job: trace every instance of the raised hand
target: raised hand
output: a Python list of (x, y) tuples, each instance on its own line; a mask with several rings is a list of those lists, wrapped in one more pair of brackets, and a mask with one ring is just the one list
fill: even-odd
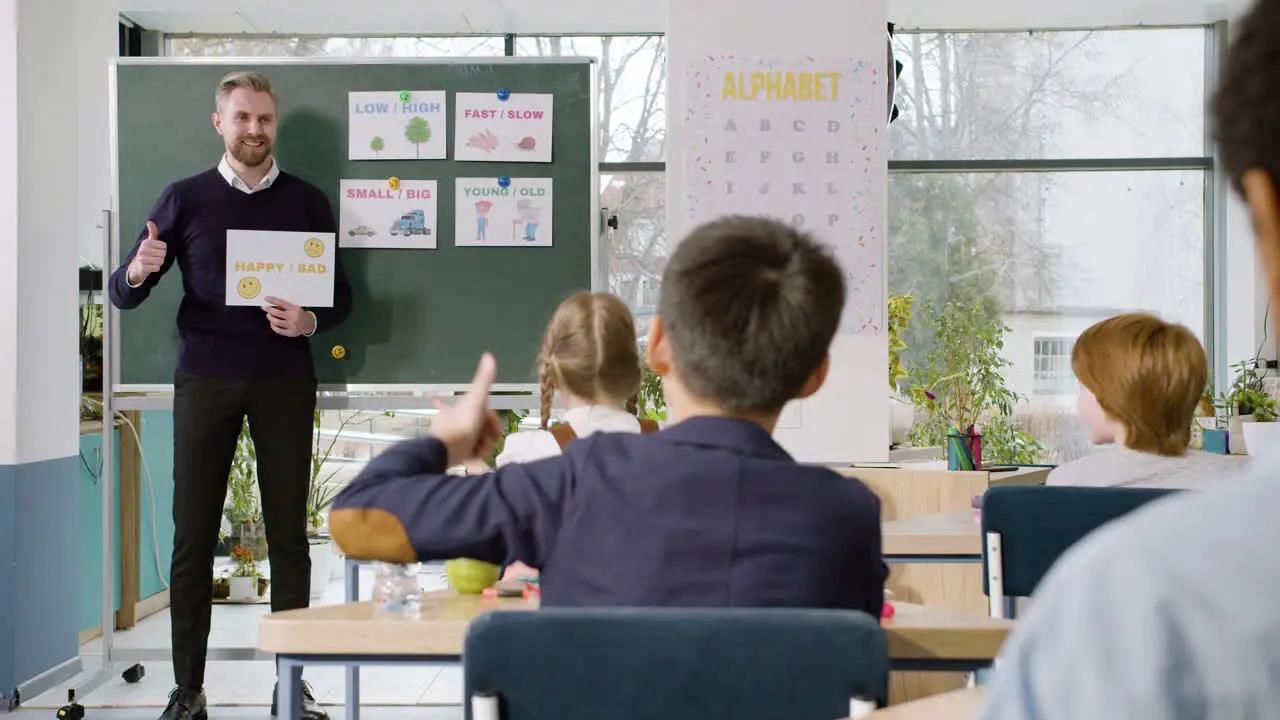
[(496, 378), (496, 361), (491, 354), (486, 353), (481, 358), (474, 377), (466, 394), (451, 407), (441, 407), (439, 413), (432, 420), (430, 434), (440, 440), (447, 448), (450, 466), (485, 456), (490, 452), (500, 436), (500, 426), (497, 416), (488, 406), (490, 390)]
[(167, 245), (159, 238), (157, 226), (151, 220), (146, 223), (147, 235), (140, 244), (127, 272), (127, 278), (130, 284), (135, 286), (140, 284), (151, 274), (160, 270), (164, 262), (167, 252)]

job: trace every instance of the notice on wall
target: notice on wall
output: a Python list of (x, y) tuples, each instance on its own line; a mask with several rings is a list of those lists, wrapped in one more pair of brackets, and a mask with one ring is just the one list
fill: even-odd
[(501, 186), (498, 178), (483, 178), (457, 178), (455, 206), (456, 230), (455, 242), (457, 246), (514, 246), (547, 247), (552, 246), (552, 178), (511, 178), (507, 187)]
[(847, 296), (841, 332), (863, 335), (880, 335), (885, 326), (885, 160), (886, 90), (884, 69), (870, 61), (814, 58), (758, 59), (736, 57), (706, 57), (687, 67), (687, 98), (684, 167), (687, 189), (683, 201), (690, 220), (695, 224), (730, 213), (763, 214), (782, 219), (816, 235), (833, 247), (846, 272)]
[(553, 94), (457, 93), (455, 99), (455, 138), (454, 159), (460, 161), (538, 162), (547, 163), (552, 162)]
[(444, 159), (447, 155), (446, 130), (447, 126), (446, 95), (444, 91), (349, 92), (349, 159), (362, 160)]
[(338, 238), (342, 247), (361, 248), (432, 249), (437, 248), (437, 182), (433, 180), (402, 180), (394, 178), (387, 180), (364, 180), (342, 179), (340, 185)]
[(317, 233), (228, 230), (226, 241), (226, 306), (263, 306), (268, 304), (266, 297), (274, 297), (303, 307), (331, 307), (333, 303), (335, 236), (330, 233)]

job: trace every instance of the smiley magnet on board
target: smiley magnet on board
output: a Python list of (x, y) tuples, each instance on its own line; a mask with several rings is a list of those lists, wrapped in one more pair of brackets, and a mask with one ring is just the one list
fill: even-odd
[(497, 97), (499, 101), (506, 101), (510, 98), (510, 93), (508, 89), (504, 88), (497, 89)]
[(411, 102), (411, 93), (408, 91), (401, 91), (399, 94), (399, 102), (403, 104)]
[(341, 345), (334, 345), (331, 350), (331, 354), (334, 359), (342, 359), (345, 357), (346, 353), (345, 347)]
[(387, 181), (389, 189), (394, 191), (400, 189), (400, 179), (397, 177), (390, 177)]
[(498, 176), (497, 183), (500, 188), (505, 188), (509, 187), (510, 183), (510, 179), (507, 175)]

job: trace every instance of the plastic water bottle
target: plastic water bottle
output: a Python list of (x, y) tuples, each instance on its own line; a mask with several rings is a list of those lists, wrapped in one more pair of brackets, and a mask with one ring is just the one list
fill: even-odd
[(411, 619), (419, 617), (422, 598), (424, 592), (418, 580), (418, 564), (408, 564), (377, 563), (375, 567), (375, 582), (373, 590), (373, 600), (376, 614), (380, 616)]

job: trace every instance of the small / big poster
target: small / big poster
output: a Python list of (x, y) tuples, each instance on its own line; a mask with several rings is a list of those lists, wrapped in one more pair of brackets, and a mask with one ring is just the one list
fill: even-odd
[(446, 134), (447, 119), (445, 91), (407, 91), (385, 92), (349, 92), (349, 160), (444, 159), (447, 153)]
[(340, 181), (339, 236), (341, 247), (362, 248), (436, 249), (437, 245), (437, 180), (364, 180), (345, 179)]
[(506, 100), (501, 100), (496, 93), (457, 93), (455, 97), (456, 114), (454, 159), (458, 161), (552, 162), (553, 94), (510, 94)]
[(266, 297), (274, 297), (304, 307), (331, 307), (333, 303), (335, 236), (331, 233), (318, 233), (228, 230), (226, 241), (226, 280), (225, 301), (228, 306), (262, 306), (268, 304)]
[(496, 177), (482, 178), (456, 178), (455, 216), (456, 220), (455, 241), (456, 246), (531, 246), (548, 247), (552, 245), (552, 178), (511, 178), (508, 187), (501, 187)]

